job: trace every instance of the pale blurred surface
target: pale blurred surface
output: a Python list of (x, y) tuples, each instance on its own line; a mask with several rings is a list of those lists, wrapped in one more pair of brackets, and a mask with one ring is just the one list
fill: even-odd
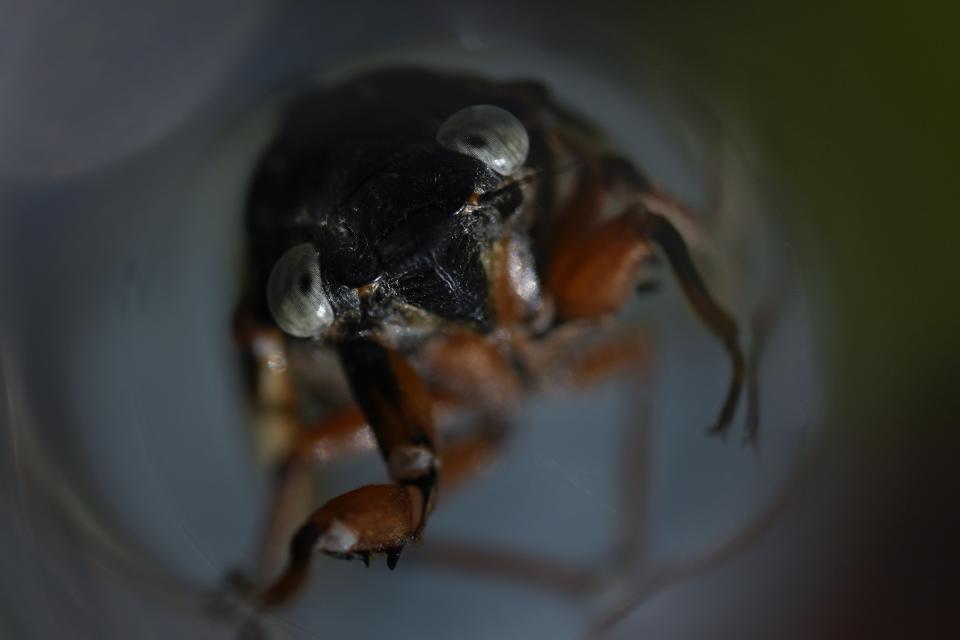
[[(266, 483), (252, 456), (227, 327), (235, 298), (244, 174), (270, 130), (270, 118), (249, 116), (271, 92), (295, 79), (373, 56), (415, 58), (547, 79), (564, 97), (622, 135), (626, 147), (658, 179), (699, 205), (710, 198), (706, 158), (724, 142), (707, 114), (717, 114), (749, 165), (741, 177), (758, 192), (752, 206), (782, 228), (812, 298), (811, 308), (795, 300), (764, 365), (766, 437), (761, 455), (702, 437), (725, 373), (722, 356), (686, 310), (673, 284), (633, 310), (656, 335), (658, 359), (651, 378), (606, 386), (577, 399), (545, 399), (521, 418), (524, 426), (495, 470), (438, 510), (427, 541), (471, 541), (551, 558), (557, 567), (624, 569), (611, 544), (618, 525), (644, 512), (651, 560), (607, 581), (616, 587), (590, 599), (465, 571), (439, 571), (427, 545), (406, 555), (396, 572), (322, 560), (303, 601), (266, 625), (276, 637), (368, 637), (402, 626), (410, 637), (582, 637), (596, 622), (635, 599), (639, 605), (608, 631), (612, 638), (873, 637), (934, 634), (946, 610), (929, 589), (949, 537), (939, 515), (955, 482), (940, 473), (936, 429), (940, 385), (956, 367), (954, 322), (936, 307), (950, 271), (923, 259), (935, 251), (932, 193), (916, 196), (907, 223), (885, 212), (903, 199), (910, 169), (878, 160), (879, 152), (922, 151), (923, 135), (900, 136), (885, 78), (864, 77), (886, 61), (871, 59), (869, 28), (859, 50), (845, 51), (842, 24), (824, 28), (811, 13), (781, 16), (706, 9), (574, 7), (564, 16), (477, 3), (390, 10), (371, 3), (204, 3), (168, 3), (137, 12), (119, 3), (35, 3), (5, 8), (0, 44), (0, 262), (3, 407), (7, 422), (0, 454), (4, 514), (0, 534), (0, 629), (11, 638), (231, 637), (236, 630), (202, 615), (202, 597), (232, 566), (249, 562)], [(643, 591), (647, 573), (681, 562), (751, 524), (777, 495), (811, 434), (823, 440), (780, 517), (764, 535), (703, 574)], [(649, 482), (624, 493), (620, 460), (651, 459)], [(330, 487), (378, 478), (375, 462), (337, 470)], [(752, 264), (737, 250), (725, 284)], [(649, 432), (623, 416), (650, 411)], [(728, 223), (716, 232), (731, 243), (744, 234)], [(825, 44), (811, 55), (805, 37), (823, 36)]]

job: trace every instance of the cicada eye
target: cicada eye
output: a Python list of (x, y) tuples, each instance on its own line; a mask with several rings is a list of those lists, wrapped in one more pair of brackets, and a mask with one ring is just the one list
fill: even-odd
[(479, 160), (501, 175), (509, 175), (522, 166), (526, 160), (529, 149), (529, 138), (525, 127), (514, 115), (502, 108), (490, 105), (475, 105), (458, 111), (444, 122), (437, 135), (437, 142), (444, 147), (475, 158)]
[(317, 337), (327, 330), (333, 322), (334, 317), (332, 307), (324, 290), (320, 272), (318, 251), (308, 242), (289, 249), (275, 264), (270, 274), (267, 286), (267, 300), (272, 315), (276, 323), (285, 333), (297, 337)]

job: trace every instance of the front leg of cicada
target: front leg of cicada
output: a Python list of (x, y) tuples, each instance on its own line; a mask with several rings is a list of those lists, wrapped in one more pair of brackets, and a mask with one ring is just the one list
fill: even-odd
[(599, 175), (588, 169), (582, 175), (577, 189), (559, 218), (547, 270), (547, 285), (554, 304), (557, 321), (601, 318), (619, 310), (636, 288), (643, 265), (651, 258), (654, 244), (664, 252), (687, 298), (700, 318), (723, 343), (730, 357), (732, 372), (727, 394), (718, 418), (709, 431), (714, 434), (725, 434), (731, 423), (743, 386), (745, 363), (739, 340), (737, 324), (710, 294), (693, 263), (683, 237), (667, 219), (649, 211), (642, 205), (631, 206), (619, 215), (606, 221), (598, 221), (598, 212), (603, 207), (604, 195)]
[[(742, 390), (745, 371), (745, 360), (739, 338), (738, 324), (714, 299), (705, 285), (691, 258), (684, 238), (667, 218), (639, 207), (629, 212), (641, 233), (651, 238), (665, 254), (688, 300), (703, 322), (723, 342), (731, 362), (731, 377), (726, 398), (717, 421), (709, 433), (724, 435), (731, 424)], [(756, 438), (756, 428), (748, 424), (748, 438)]]
[(422, 532), (427, 518), (433, 507), (438, 479), (438, 469), (432, 399), (425, 384), (403, 355), (397, 351), (370, 340), (357, 339), (343, 342), (339, 347), (340, 358), (354, 397), (375, 434), (381, 454), (387, 465), (391, 479), (409, 493), (413, 510), (413, 525), (418, 538)]
[(348, 559), (360, 559), (367, 565), (372, 553), (386, 553), (389, 568), (393, 569), (404, 546), (417, 538), (415, 510), (411, 494), (405, 487), (389, 484), (365, 486), (338, 496), (313, 513), (297, 531), (290, 543), (288, 564), (284, 571), (260, 596), (260, 605), (269, 608), (285, 605), (290, 602), (305, 582), (313, 554), (319, 551), (337, 557)]
[(438, 477), (431, 401), (425, 385), (402, 355), (373, 341), (358, 339), (339, 344), (339, 354), (354, 396), (374, 432), (394, 484), (365, 486), (332, 499), (308, 518), (294, 536), (290, 546), (288, 564), (281, 576), (261, 594), (261, 604), (267, 608), (288, 603), (305, 580), (313, 553), (319, 551), (338, 557), (362, 559), (366, 564), (373, 553), (386, 553), (389, 568), (394, 568), (405, 545), (420, 539), (435, 498)]

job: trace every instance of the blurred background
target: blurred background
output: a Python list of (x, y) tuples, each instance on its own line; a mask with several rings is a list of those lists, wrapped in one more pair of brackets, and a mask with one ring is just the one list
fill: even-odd
[[(956, 8), (735, 3), (555, 3), (546, 8), (508, 3), (240, 2), (4, 2), (0, 7), (0, 401), (3, 431), (0, 441), (0, 633), (5, 638), (234, 637), (238, 622), (214, 620), (203, 611), (204, 597), (232, 567), (249, 562), (265, 497), (264, 469), (257, 468), (227, 327), (235, 301), (244, 177), (275, 123), (277, 92), (310, 78), (396, 61), (540, 78), (607, 129), (661, 182), (702, 208), (713, 203), (716, 160), (722, 158), (727, 207), (703, 223), (725, 241), (713, 277), (748, 313), (753, 298), (736, 284), (773, 264), (795, 270), (797, 292), (766, 364), (765, 443), (758, 454), (700, 436), (713, 407), (689, 394), (715, 395), (722, 364), (670, 285), (657, 302), (636, 309), (659, 348), (654, 372), (568, 400), (546, 399), (521, 416), (527, 426), (493, 472), (438, 513), (427, 544), (406, 556), (395, 573), (332, 561), (323, 565), (301, 604), (263, 622), (272, 637), (367, 637), (403, 628), (405, 637), (940, 638), (956, 627), (957, 491), (958, 270), (951, 260), (959, 226), (953, 189), (957, 69)], [(332, 470), (327, 489), (376, 473), (376, 466)], [(744, 246), (757, 237), (764, 243), (758, 263)]]

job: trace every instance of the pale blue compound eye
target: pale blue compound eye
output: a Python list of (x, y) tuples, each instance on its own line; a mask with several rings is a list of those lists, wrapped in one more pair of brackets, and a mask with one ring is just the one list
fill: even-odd
[(320, 271), (318, 251), (309, 242), (292, 247), (276, 262), (269, 277), (267, 287), (267, 300), (272, 315), (279, 328), (288, 334), (297, 337), (319, 337), (333, 324), (334, 316), (333, 310), (324, 289)]
[(440, 128), (436, 139), (441, 146), (478, 159), (498, 173), (505, 176), (513, 173), (523, 165), (529, 152), (529, 136), (524, 126), (510, 111), (491, 105), (475, 105), (459, 111), (446, 120)]

